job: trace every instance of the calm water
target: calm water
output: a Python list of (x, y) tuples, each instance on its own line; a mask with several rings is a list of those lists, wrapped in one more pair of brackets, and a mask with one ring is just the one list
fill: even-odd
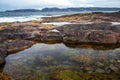
[[(119, 73), (120, 71), (120, 48), (118, 48), (111, 50), (97, 50), (90, 48), (81, 48), (77, 47), (75, 48), (69, 47), (62, 43), (52, 44), (37, 43), (30, 48), (23, 51), (19, 52), (18, 53), (9, 55), (6, 59), (6, 63), (3, 72), (9, 75), (12, 79), (13, 80), (54, 80), (52, 79), (56, 76), (52, 74), (54, 73), (58, 74), (56, 72), (58, 69), (61, 73), (62, 71), (59, 70), (69, 70), (74, 69), (72, 70), (77, 70), (78, 72), (95, 74), (102, 73), (110, 74), (115, 73)], [(58, 80), (60, 80), (59, 78)], [(69, 80), (71, 80), (70, 78)], [(83, 80), (82, 78), (81, 80)]]

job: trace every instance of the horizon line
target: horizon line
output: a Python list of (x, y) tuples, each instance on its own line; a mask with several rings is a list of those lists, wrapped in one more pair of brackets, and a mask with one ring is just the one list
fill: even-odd
[(0, 10), (0, 12), (10, 11), (15, 10), (21, 10), (28, 9), (41, 10), (47, 8), (57, 8), (61, 9), (74, 8), (120, 8), (120, 7), (62, 7), (64, 8), (58, 7), (46, 7), (42, 8), (41, 9), (39, 8), (20, 8), (12, 9)]

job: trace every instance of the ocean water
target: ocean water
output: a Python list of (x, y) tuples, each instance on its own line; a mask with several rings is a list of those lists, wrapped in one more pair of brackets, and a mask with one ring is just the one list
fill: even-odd
[[(87, 13), (91, 11), (81, 11), (83, 12), (0, 12), (0, 23), (5, 22), (21, 22), (35, 20), (39, 20), (43, 17), (47, 17), (56, 16), (66, 15), (71, 14), (82, 13), (86, 13), (87, 12)], [(109, 12), (114, 12), (112, 11), (106, 11)], [(95, 12), (97, 12), (96, 10)]]
[(17, 21), (21, 22), (35, 20), (39, 20), (43, 17), (47, 17), (58, 16), (72, 14), (79, 13), (81, 12), (0, 12), (0, 23), (5, 22), (17, 22)]

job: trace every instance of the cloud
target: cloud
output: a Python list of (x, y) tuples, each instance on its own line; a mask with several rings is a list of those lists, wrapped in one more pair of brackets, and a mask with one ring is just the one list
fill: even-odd
[(69, 6), (67, 7), (72, 6), (74, 5), (68, 0), (1, 0), (0, 3), (2, 3), (12, 5), (14, 6), (15, 4), (15, 6), (17, 5), (19, 5), (17, 6), (22, 5), (20, 6), (25, 5), (23, 6), (27, 5), (25, 6), (32, 5), (52, 5), (65, 6)]
[(11, 9), (26, 8), (38, 8), (53, 7), (62, 7), (60, 8), (67, 7), (120, 7), (119, 3), (120, 5), (120, 0), (0, 0), (0, 9)]
[(36, 5), (43, 4), (48, 5), (46, 4), (53, 5), (66, 6), (73, 6), (73, 4), (68, 0), (29, 0), (28, 3), (29, 4), (35, 4)]

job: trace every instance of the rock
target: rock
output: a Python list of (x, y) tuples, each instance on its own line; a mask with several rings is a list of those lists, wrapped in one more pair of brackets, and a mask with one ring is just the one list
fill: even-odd
[(78, 31), (74, 30), (76, 31), (70, 31), (66, 33), (65, 34), (63, 37), (63, 41), (66, 42), (73, 41), (71, 42), (80, 43), (84, 43), (82, 42), (87, 43), (91, 43), (106, 44), (115, 44), (119, 41), (117, 39), (118, 33), (113, 32), (109, 31), (97, 30), (82, 30)]
[(90, 43), (105, 44), (115, 44), (119, 43), (120, 39), (119, 36), (120, 38), (120, 34), (118, 30), (120, 29), (118, 26), (113, 26), (109, 24), (105, 23), (107, 24), (103, 23), (105, 24), (101, 23), (102, 24), (98, 23), (100, 24), (73, 24), (62, 26), (55, 29), (59, 30), (63, 38), (63, 42), (68, 43), (72, 43), (70, 42), (75, 43)]
[(42, 41), (54, 42), (58, 41), (56, 42), (62, 42), (62, 38), (61, 33), (57, 30), (48, 30), (44, 35), (42, 38)]
[(85, 41), (92, 42), (94, 42), (104, 44), (116, 44), (117, 42), (117, 38), (118, 34), (114, 32), (108, 31), (94, 30), (90, 30), (92, 31), (88, 31), (85, 35), (85, 38), (84, 36)]
[(112, 71), (117, 72), (118, 70), (117, 66), (116, 68), (112, 63), (109, 67)]
[(5, 59), (7, 52), (7, 46), (3, 44), (0, 44), (0, 64), (1, 64), (5, 63)]
[(7, 46), (7, 50), (8, 54), (11, 53), (12, 53), (23, 50), (31, 46), (32, 46), (33, 42), (32, 41), (24, 40), (9, 40), (6, 42)]
[(103, 67), (104, 65), (104, 64), (100, 62), (95, 63), (98, 65), (96, 66)]
[(120, 60), (117, 60), (118, 63), (120, 63)]
[(91, 67), (86, 67), (84, 68), (87, 73), (93, 73), (93, 68)]
[(99, 68), (97, 68), (95, 72), (98, 73), (104, 73), (105, 71), (103, 69)]
[(58, 33), (61, 32), (56, 29), (52, 29), (54, 30), (49, 30), (49, 32), (54, 32)]

